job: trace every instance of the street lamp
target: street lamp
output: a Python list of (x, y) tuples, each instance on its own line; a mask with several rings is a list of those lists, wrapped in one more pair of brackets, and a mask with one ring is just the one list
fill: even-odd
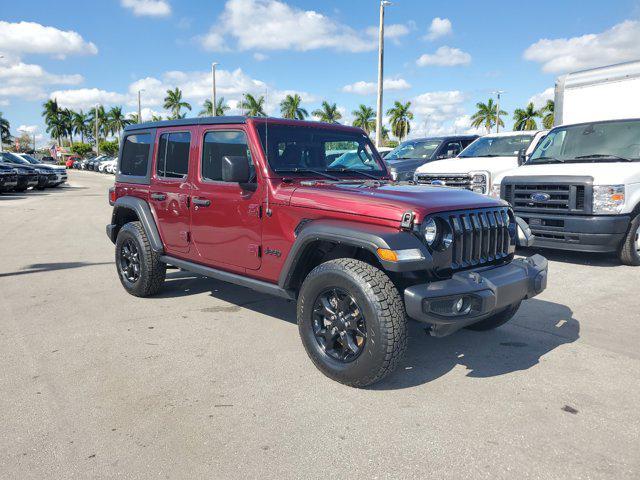
[(378, 75), (378, 90), (377, 107), (376, 130), (376, 147), (382, 147), (382, 121), (383, 111), (382, 113), (383, 105), (383, 81), (384, 73), (383, 75), (384, 53), (384, 19), (385, 7), (393, 4), (387, 0), (380, 0), (379, 29)]
[(506, 92), (504, 91), (498, 90), (491, 93), (495, 94), (497, 96), (496, 113), (497, 120), (496, 121), (496, 133), (499, 133), (500, 112), (500, 103), (501, 95)]
[(146, 91), (143, 89), (139, 89), (137, 93), (138, 97), (138, 123), (142, 123), (141, 110), (141, 92), (142, 92)]
[(212, 96), (211, 100), (212, 104), (212, 116), (216, 116), (216, 66), (220, 64), (216, 62), (213, 62), (211, 66), (212, 70)]
[(94, 107), (95, 111), (95, 130), (96, 150), (96, 156), (99, 156), (99, 141), (98, 130), (99, 132), (98, 125), (99, 120), (98, 113), (98, 108), (101, 104), (96, 103)]

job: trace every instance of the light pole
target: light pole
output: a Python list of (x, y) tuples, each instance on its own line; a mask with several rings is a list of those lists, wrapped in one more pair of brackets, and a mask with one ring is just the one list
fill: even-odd
[(144, 89), (140, 89), (137, 91), (138, 99), (138, 123), (142, 123), (141, 108), (141, 92), (142, 92), (146, 91)]
[(378, 88), (377, 107), (376, 130), (376, 146), (381, 147), (383, 138), (382, 134), (383, 100), (383, 79), (384, 75), (383, 71), (384, 57), (384, 19), (385, 7), (393, 4), (387, 0), (380, 0), (379, 41), (378, 64)]
[(98, 108), (99, 104), (95, 104), (94, 109), (95, 107), (95, 130), (96, 150), (96, 156), (99, 156), (99, 143), (98, 130), (99, 132), (98, 124), (99, 120), (98, 113)]
[(216, 67), (218, 64), (217, 62), (213, 62), (211, 66), (212, 70), (212, 95), (211, 99), (212, 105), (212, 116), (216, 116)]
[(497, 116), (496, 123), (496, 133), (499, 133), (500, 113), (500, 104), (501, 94), (506, 93), (506, 92), (499, 90), (496, 91), (491, 93), (496, 94), (497, 98), (496, 109), (496, 118)]

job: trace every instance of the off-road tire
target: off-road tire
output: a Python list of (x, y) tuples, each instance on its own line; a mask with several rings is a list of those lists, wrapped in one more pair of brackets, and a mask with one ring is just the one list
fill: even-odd
[[(132, 295), (140, 297), (146, 297), (156, 294), (163, 286), (166, 274), (166, 264), (159, 261), (159, 255), (152, 250), (150, 243), (145, 231), (140, 222), (136, 221), (125, 224), (118, 233), (115, 246), (115, 259), (117, 272), (121, 282), (126, 291)], [(139, 253), (140, 273), (138, 278), (135, 282), (131, 282), (123, 276), (120, 259), (122, 245), (128, 239), (133, 240), (137, 247)]]
[(640, 266), (640, 252), (637, 247), (638, 237), (640, 234), (640, 213), (631, 221), (629, 230), (618, 252), (619, 258), (623, 264), (631, 266)]
[(485, 331), (497, 328), (503, 325), (513, 318), (517, 312), (522, 302), (518, 302), (511, 305), (497, 313), (485, 319), (466, 327), (467, 329), (477, 331)]
[[(376, 383), (391, 373), (403, 357), (407, 346), (407, 319), (403, 301), (396, 287), (385, 273), (372, 265), (354, 259), (342, 258), (325, 262), (313, 269), (305, 279), (299, 293), (297, 305), (297, 318), (300, 336), (308, 355), (319, 370), (328, 377), (345, 385), (361, 388)], [(367, 337), (362, 353), (354, 360), (348, 363), (341, 362), (327, 355), (316, 339), (313, 330), (313, 312), (314, 304), (321, 292), (334, 287), (339, 288), (349, 293), (359, 306), (366, 321)]]

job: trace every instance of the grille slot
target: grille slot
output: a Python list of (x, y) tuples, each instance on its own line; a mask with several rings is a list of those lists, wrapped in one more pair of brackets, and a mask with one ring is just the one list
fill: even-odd
[(418, 184), (431, 184), (435, 181), (443, 182), (445, 186), (453, 188), (462, 188), (471, 190), (472, 180), (472, 176), (465, 174), (453, 174), (449, 175), (431, 174), (418, 174), (416, 179)]

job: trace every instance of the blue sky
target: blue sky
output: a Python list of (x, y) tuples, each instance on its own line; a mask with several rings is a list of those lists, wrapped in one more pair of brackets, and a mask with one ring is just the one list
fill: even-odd
[[(127, 112), (136, 111), (136, 89), (143, 88), (144, 115), (164, 113), (161, 105), (165, 90), (179, 85), (197, 115), (203, 100), (209, 96), (211, 61), (218, 61), (218, 92), (234, 107), (244, 91), (269, 95), (269, 113), (278, 113), (277, 104), (285, 93), (300, 92), (310, 113), (325, 99), (338, 104), (347, 122), (360, 102), (375, 108), (378, 0), (208, 0), (101, 0), (96, 2), (33, 0), (18, 2), (1, 1), (0, 26), (0, 110), (11, 123), (14, 135), (21, 129), (36, 133), (41, 144), (48, 140), (40, 115), (42, 103), (54, 95), (63, 106), (86, 110), (99, 101), (107, 106), (122, 104)], [(414, 113), (413, 135), (465, 132), (477, 101), (486, 101), (494, 89), (504, 90), (503, 106), (510, 114), (534, 97), (538, 103), (548, 96), (557, 76), (568, 71), (640, 58), (640, 1), (620, 0), (613, 2), (540, 0), (535, 2), (396, 0), (387, 10), (385, 111), (395, 100), (412, 101)]]

